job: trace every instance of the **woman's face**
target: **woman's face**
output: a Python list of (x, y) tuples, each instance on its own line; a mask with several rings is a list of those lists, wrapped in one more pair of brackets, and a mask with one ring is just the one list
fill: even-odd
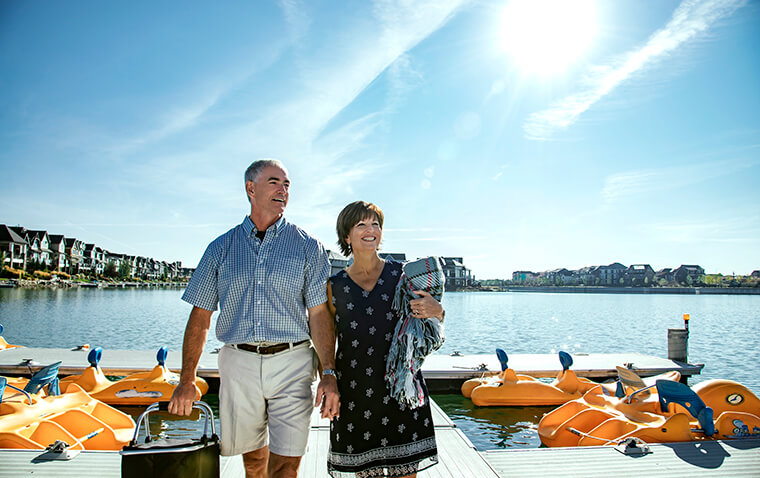
[(350, 245), (353, 252), (360, 251), (377, 251), (382, 239), (382, 230), (378, 218), (373, 215), (362, 220), (352, 227), (347, 238), (347, 243)]

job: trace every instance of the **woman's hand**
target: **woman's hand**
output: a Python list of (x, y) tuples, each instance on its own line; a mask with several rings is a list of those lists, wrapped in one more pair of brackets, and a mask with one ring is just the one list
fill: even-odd
[(421, 290), (417, 290), (413, 292), (420, 297), (410, 301), (413, 317), (418, 318), (430, 318), (434, 317), (442, 320), (444, 310), (442, 306), (432, 295), (425, 291)]

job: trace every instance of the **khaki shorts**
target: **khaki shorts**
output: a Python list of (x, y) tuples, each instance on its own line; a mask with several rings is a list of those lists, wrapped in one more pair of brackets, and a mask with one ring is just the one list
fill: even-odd
[(220, 350), (218, 360), (220, 378), (219, 399), (221, 434), (221, 454), (227, 456), (241, 454), (262, 448), (268, 444), (271, 452), (283, 456), (301, 456), (305, 454), (313, 405), (312, 384), (314, 380), (318, 360), (315, 352), (308, 342), (290, 349), (270, 355), (262, 355), (238, 349), (228, 344)]

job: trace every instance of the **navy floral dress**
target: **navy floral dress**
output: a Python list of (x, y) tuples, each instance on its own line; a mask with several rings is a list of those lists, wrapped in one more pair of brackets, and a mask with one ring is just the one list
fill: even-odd
[[(356, 284), (344, 270), (329, 278), (336, 311), (336, 331), (338, 342), (336, 357), (336, 369), (341, 402), (340, 417), (331, 421), (330, 446), (328, 457), (328, 471), (332, 477), (394, 477), (412, 474), (437, 463), (437, 450), (429, 401), (422, 407), (409, 409), (391, 397), (384, 378), (386, 362), (394, 329), (399, 318), (391, 309), (395, 289), (402, 271), (400, 262), (387, 261), (375, 287), (368, 292)], [(426, 385), (420, 380), (427, 395)]]

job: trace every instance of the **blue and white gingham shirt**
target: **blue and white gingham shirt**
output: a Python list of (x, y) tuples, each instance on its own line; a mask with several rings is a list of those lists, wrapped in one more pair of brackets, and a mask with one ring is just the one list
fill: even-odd
[(327, 253), (322, 244), (295, 225), (287, 222), (284, 217), (268, 228), (262, 242), (256, 236), (256, 227), (248, 216), (242, 223), (216, 239), (208, 246), (181, 299), (194, 306), (213, 311), (220, 308), (216, 326), (216, 336), (221, 342), (232, 344), (267, 341), (280, 343), (301, 341), (309, 338), (307, 309), (326, 302), (326, 284), (330, 269)]

